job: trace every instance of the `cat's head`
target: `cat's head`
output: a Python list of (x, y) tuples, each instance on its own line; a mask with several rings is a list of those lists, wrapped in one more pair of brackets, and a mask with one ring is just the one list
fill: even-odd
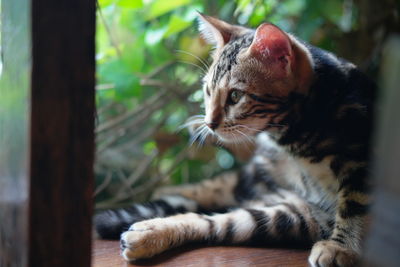
[(271, 131), (277, 133), (285, 126), (285, 118), (289, 111), (295, 107), (294, 96), (306, 95), (313, 75), (311, 58), (307, 49), (294, 38), (274, 25), (266, 23), (262, 24), (255, 30), (229, 24), (215, 18), (200, 14), (200, 31), (203, 37), (216, 48), (213, 53), (213, 61), (204, 79), (205, 123), (223, 142), (238, 142), (247, 140), (249, 136), (253, 136), (262, 131)]

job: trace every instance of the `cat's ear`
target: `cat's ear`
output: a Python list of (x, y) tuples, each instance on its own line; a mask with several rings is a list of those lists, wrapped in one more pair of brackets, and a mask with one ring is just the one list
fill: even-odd
[(238, 26), (230, 24), (226, 22), (210, 16), (198, 12), (199, 30), (203, 38), (210, 44), (216, 47), (217, 49), (222, 47), (229, 42), (229, 41), (233, 36), (238, 35), (245, 30), (245, 28)]
[(272, 24), (266, 23), (262, 23), (257, 29), (252, 43), (249, 49), (251, 55), (255, 57), (262, 62), (268, 65), (272, 70), (274, 75), (281, 77), (285, 77), (291, 72), (291, 68), (294, 59), (293, 55), (293, 51), (290, 40), (288, 35), (276, 26)]

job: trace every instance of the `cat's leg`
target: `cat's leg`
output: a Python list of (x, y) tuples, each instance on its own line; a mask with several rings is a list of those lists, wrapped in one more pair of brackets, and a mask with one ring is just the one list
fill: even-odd
[(364, 166), (359, 167), (342, 168), (342, 177), (339, 191), (337, 212), (333, 232), (331, 236), (328, 240), (318, 242), (313, 246), (311, 254), (309, 258), (309, 263), (313, 266), (323, 267), (326, 266), (355, 266), (359, 258), (361, 249), (361, 242), (367, 226), (368, 216), (367, 218), (368, 207), (370, 203), (369, 188), (366, 183), (367, 172)]
[(162, 187), (155, 191), (151, 199), (162, 199), (170, 196), (177, 195), (195, 201), (201, 211), (211, 211), (238, 205), (234, 192), (236, 187), (239, 182), (239, 178), (238, 173), (232, 172), (225, 172), (211, 179), (207, 179), (201, 182), (193, 184), (187, 184), (183, 185)]
[(328, 220), (323, 221), (320, 210), (308, 204), (292, 193), (281, 190), (273, 197), (269, 196), (268, 199), (283, 200), (283, 202), (274, 204), (270, 206), (266, 206), (264, 201), (250, 201), (247, 208), (239, 208), (223, 214), (205, 215), (193, 213), (181, 214), (164, 218), (157, 218), (133, 224), (129, 230), (121, 235), (122, 256), (129, 261), (141, 258), (147, 258), (171, 248), (179, 246), (189, 242), (207, 242), (211, 244), (275, 244), (279, 243), (292, 244), (306, 244), (310, 245), (324, 236), (330, 236)]
[(214, 211), (232, 206), (237, 205), (233, 192), (237, 184), (238, 180), (237, 173), (229, 172), (220, 175), (212, 179), (202, 181), (202, 183), (177, 186), (166, 187), (159, 190), (150, 202), (139, 204), (134, 204), (129, 207), (120, 209), (108, 210), (95, 215), (94, 222), (97, 232), (102, 238), (113, 239), (119, 239), (122, 232), (125, 231), (134, 223), (148, 219), (159, 217), (163, 217), (180, 213)]

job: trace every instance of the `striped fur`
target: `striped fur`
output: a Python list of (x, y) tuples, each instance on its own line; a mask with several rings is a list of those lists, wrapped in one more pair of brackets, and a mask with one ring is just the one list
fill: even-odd
[[(202, 19), (208, 29), (207, 38), (215, 38), (214, 61), (204, 79), (204, 88), (206, 115), (204, 122), (217, 138), (229, 146), (232, 142), (240, 144), (252, 138), (256, 138), (256, 150), (251, 160), (238, 172), (227, 173), (210, 180), (206, 180), (198, 184), (164, 188), (155, 193), (154, 200), (146, 204), (136, 204), (129, 208), (105, 212), (96, 216), (95, 221), (99, 234), (106, 238), (116, 238), (123, 232), (121, 237), (122, 255), (127, 260), (150, 257), (165, 250), (190, 242), (206, 242), (212, 244), (228, 244), (312, 246), (309, 262), (313, 266), (355, 266), (361, 252), (361, 244), (367, 225), (367, 216), (371, 200), (369, 196), (371, 185), (368, 179), (369, 147), (372, 124), (372, 109), (375, 87), (355, 66), (327, 52), (304, 43), (269, 24), (263, 24), (256, 31), (236, 26), (202, 15)], [(234, 90), (240, 90), (240, 94), (232, 95)], [(265, 53), (259, 49), (267, 49)]]

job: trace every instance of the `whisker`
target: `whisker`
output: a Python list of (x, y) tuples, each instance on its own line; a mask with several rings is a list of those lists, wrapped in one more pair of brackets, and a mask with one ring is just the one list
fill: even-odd
[(206, 75), (207, 74), (207, 70), (200, 66), (191, 62), (183, 61), (177, 61), (181, 63), (186, 63), (186, 64), (194, 66), (201, 70), (203, 75)]
[(198, 138), (199, 141), (196, 143), (198, 143), (197, 147), (198, 147), (202, 146), (209, 132), (208, 131), (208, 127), (204, 127), (201, 131), (201, 132)]
[(236, 131), (241, 134), (245, 137), (246, 137), (245, 141), (243, 142), (247, 150), (247, 151), (252, 152), (252, 150), (250, 144), (253, 144), (255, 140), (250, 138), (249, 136), (242, 132), (236, 129), (235, 131)]
[(178, 132), (185, 128), (187, 128), (193, 125), (198, 124), (204, 124), (204, 121), (205, 115), (196, 115), (189, 117), (186, 121), (186, 122), (179, 126), (178, 127), (176, 132)]
[(209, 129), (208, 128), (206, 125), (203, 125), (198, 128), (198, 132), (194, 135), (193, 134), (193, 138), (191, 138), (190, 146), (192, 146), (204, 133), (205, 132)]
[(202, 119), (198, 119), (196, 120), (192, 120), (185, 123), (179, 126), (178, 127), (178, 131), (180, 131), (185, 128), (189, 128), (187, 127), (197, 124), (204, 124), (204, 120)]
[(252, 137), (250, 137), (244, 133), (237, 129), (234, 130), (236, 131), (242, 135), (251, 143), (255, 142), (254, 141), (254, 140), (250, 138)]
[(202, 114), (198, 115), (194, 115), (188, 118), (188, 120), (192, 119), (193, 118), (205, 118), (205, 115), (200, 115)]
[(262, 130), (259, 130), (255, 128), (250, 127), (245, 125), (239, 124), (238, 124), (235, 126), (246, 128), (250, 130), (252, 130), (258, 132), (262, 132)]
[(176, 52), (177, 52), (189, 55), (195, 58), (201, 62), (205, 68), (207, 70), (208, 70), (210, 66), (208, 65), (206, 61), (199, 57), (194, 54), (187, 51), (181, 50), (176, 50)]
[(240, 144), (242, 143), (232, 132), (231, 134), (233, 137), (234, 143), (236, 148), (237, 147), (241, 147)]
[(197, 139), (200, 135), (202, 131), (203, 131), (205, 127), (208, 127), (205, 125), (203, 125), (199, 127), (195, 130), (194, 134), (190, 137), (190, 145), (188, 146), (192, 146)]
[(207, 131), (206, 131), (200, 136), (200, 140), (199, 143), (202, 147), (203, 146), (208, 136), (213, 134), (214, 133), (210, 130), (208, 129), (210, 128), (206, 127)]
[(223, 145), (222, 140), (218, 137), (215, 145), (219, 147), (223, 147)]

